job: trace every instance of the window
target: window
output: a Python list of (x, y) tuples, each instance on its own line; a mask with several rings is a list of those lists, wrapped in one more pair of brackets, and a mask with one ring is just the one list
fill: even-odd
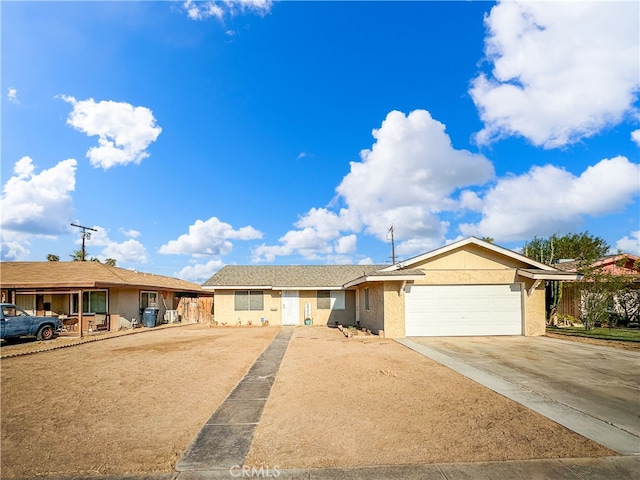
[(26, 311), (35, 312), (36, 308), (35, 301), (35, 295), (31, 294), (16, 294), (15, 301), (16, 306)]
[(324, 290), (317, 292), (317, 309), (345, 310), (345, 291), (334, 291)]
[(140, 307), (144, 309), (148, 307), (158, 307), (158, 296), (157, 292), (146, 292), (142, 291), (141, 294)]
[(330, 291), (331, 301), (331, 306), (332, 310), (345, 310), (345, 291)]
[(246, 290), (242, 291), (236, 291), (235, 294), (234, 305), (236, 311), (260, 311), (264, 310), (264, 304), (263, 291), (255, 291)]
[(365, 288), (364, 291), (364, 307), (366, 311), (369, 311), (370, 309), (370, 303), (369, 292), (369, 288)]
[[(100, 312), (108, 312), (107, 301), (107, 291), (84, 291), (82, 301), (82, 314), (90, 314)], [(78, 301), (78, 294), (72, 294), (71, 298), (72, 302), (71, 310), (73, 314), (79, 314)]]
[(322, 291), (317, 291), (317, 308), (320, 309), (330, 309), (331, 305), (330, 297), (330, 293), (327, 289)]

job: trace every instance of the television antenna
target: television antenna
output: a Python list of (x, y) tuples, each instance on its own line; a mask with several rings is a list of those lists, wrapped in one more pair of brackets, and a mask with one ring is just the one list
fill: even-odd
[(97, 232), (99, 230), (92, 228), (72, 223), (69, 225), (82, 229), (81, 237), (82, 239), (81, 261), (85, 261), (85, 240), (89, 240), (91, 237), (91, 231)]

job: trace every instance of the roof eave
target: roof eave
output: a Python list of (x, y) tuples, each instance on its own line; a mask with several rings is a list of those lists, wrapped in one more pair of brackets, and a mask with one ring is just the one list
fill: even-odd
[(524, 269), (518, 269), (517, 274), (521, 276), (535, 280), (544, 280), (567, 281), (578, 281), (582, 280), (583, 276), (582, 274), (576, 272), (548, 271), (542, 271), (536, 272)]
[(368, 275), (360, 277), (345, 284), (343, 287), (344, 289), (359, 285), (363, 283), (375, 282), (388, 281), (416, 281), (422, 279), (425, 275), (415, 274), (409, 274), (405, 275)]

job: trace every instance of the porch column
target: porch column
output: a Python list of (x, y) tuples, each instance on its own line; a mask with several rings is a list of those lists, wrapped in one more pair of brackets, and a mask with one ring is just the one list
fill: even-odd
[(78, 318), (80, 337), (81, 339), (83, 336), (83, 313), (82, 315), (83, 309), (83, 292), (81, 288), (79, 291), (78, 289)]

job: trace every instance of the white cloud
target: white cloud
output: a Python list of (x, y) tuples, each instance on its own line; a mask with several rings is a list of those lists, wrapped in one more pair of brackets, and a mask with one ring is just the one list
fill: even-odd
[(491, 75), (481, 74), (472, 81), (470, 91), (485, 126), (475, 137), (479, 144), (487, 144), (502, 137), (514, 135), (525, 137), (535, 145), (552, 148), (579, 141), (621, 121), (625, 115), (635, 111), (633, 106), (640, 83), (638, 72), (640, 67), (639, 30), (639, 4), (634, 2), (553, 2), (510, 1), (499, 3), (485, 19), (488, 35), (485, 41), (485, 53), (493, 67)]
[(469, 190), (465, 190), (461, 192), (459, 199), (459, 204), (461, 208), (473, 211), (482, 211), (482, 200), (477, 193)]
[(350, 254), (356, 252), (357, 240), (357, 235), (353, 234), (341, 237), (336, 241), (334, 249), (336, 253), (341, 254)]
[(640, 147), (640, 129), (636, 130), (631, 133), (631, 138), (634, 143), (639, 147)]
[[(256, 260), (273, 261), (276, 256), (299, 253), (309, 259), (338, 254), (340, 249), (353, 240), (339, 240), (344, 234), (348, 236), (363, 230), (386, 242), (389, 227), (393, 224), (402, 250), (409, 254), (412, 247), (419, 248), (426, 243), (430, 245), (442, 244), (449, 224), (440, 220), (438, 212), (459, 209), (459, 203), (451, 196), (465, 186), (482, 185), (494, 177), (493, 165), (485, 156), (453, 148), (443, 124), (434, 120), (426, 110), (416, 110), (407, 115), (398, 111), (390, 112), (379, 129), (373, 130), (372, 134), (376, 141), (371, 148), (360, 152), (361, 162), (351, 162), (351, 169), (336, 189), (339, 200), (348, 206), (336, 213), (322, 207), (312, 209), (295, 224), (296, 230), (291, 230), (281, 238), (278, 246), (260, 246), (254, 252)], [(464, 197), (468, 204), (472, 199), (468, 192)]]
[(352, 162), (350, 173), (345, 176), (337, 190), (349, 207), (361, 220), (367, 232), (382, 240), (386, 240), (388, 229), (393, 224), (397, 240), (404, 241), (408, 254), (410, 245), (425, 241), (441, 243), (448, 227), (447, 223), (440, 220), (437, 214), (443, 211), (458, 208), (451, 195), (459, 189), (466, 186), (484, 184), (493, 177), (494, 172), (492, 163), (483, 156), (454, 148), (443, 124), (437, 121), (425, 110), (416, 110), (407, 115), (395, 110), (389, 113), (379, 129), (372, 131), (376, 141), (372, 147), (361, 152), (361, 162)]
[(250, 226), (242, 227), (236, 231), (230, 224), (220, 221), (217, 217), (212, 217), (205, 221), (197, 220), (193, 225), (189, 226), (189, 233), (181, 235), (177, 240), (172, 240), (161, 246), (159, 252), (162, 254), (184, 254), (197, 256), (206, 255), (224, 255), (231, 252), (233, 245), (229, 240), (249, 240), (262, 238), (262, 233)]
[(54, 238), (58, 235), (66, 233), (69, 225), (73, 218), (73, 200), (69, 192), (75, 191), (75, 178), (77, 163), (75, 159), (64, 160), (53, 167), (37, 173), (31, 158), (25, 156), (14, 164), (14, 174), (4, 184), (0, 198), (0, 258), (4, 260), (25, 260), (30, 252), (28, 248), (33, 237), (46, 238)]
[(304, 151), (300, 153), (299, 153), (295, 160), (300, 160), (306, 158), (313, 157), (314, 155), (310, 153)]
[(4, 261), (18, 261), (26, 259), (30, 252), (26, 246), (30, 244), (30, 242), (24, 238), (18, 239), (11, 239), (7, 238), (6, 232), (2, 231), (0, 234), (0, 259)]
[(220, 260), (211, 260), (205, 264), (195, 264), (191, 266), (187, 266), (175, 274), (176, 277), (189, 281), (197, 283), (203, 283), (224, 266), (224, 263)]
[(72, 218), (73, 210), (73, 202), (70, 193), (75, 190), (75, 178), (77, 163), (75, 159), (69, 159), (62, 161), (50, 169), (43, 170), (38, 174), (31, 158), (26, 156), (16, 162), (14, 166), (14, 173), (3, 186), (0, 201), (2, 231), (20, 232), (34, 235), (49, 236), (65, 233)]
[(439, 238), (429, 237), (423, 238), (414, 238), (398, 243), (395, 248), (395, 252), (397, 256), (406, 258), (416, 254), (430, 251), (443, 245), (444, 241)]
[(273, 0), (232, 0), (210, 1), (187, 0), (183, 4), (183, 8), (191, 20), (203, 20), (212, 17), (216, 18), (220, 20), (225, 16), (233, 16), (251, 13), (263, 16), (269, 13), (273, 4)]
[(576, 230), (583, 221), (583, 216), (596, 216), (620, 210), (638, 195), (638, 178), (640, 178), (640, 165), (632, 163), (625, 157), (619, 156), (612, 159), (605, 159), (588, 168), (579, 176), (552, 165), (532, 167), (528, 172), (520, 176), (512, 176), (499, 179), (496, 184), (483, 198), (482, 220), (476, 224), (461, 224), (460, 229), (464, 235), (489, 236), (497, 240), (508, 241), (568, 232)]
[(16, 88), (12, 87), (8, 87), (7, 90), (7, 99), (11, 102), (16, 104), (20, 103), (19, 102), (17, 94), (18, 93)]
[(120, 228), (119, 230), (121, 234), (122, 234), (127, 237), (132, 238), (136, 238), (140, 236), (140, 232), (137, 231), (132, 229), (128, 229)]
[(90, 136), (98, 136), (99, 146), (90, 148), (86, 154), (94, 168), (101, 167), (105, 170), (117, 165), (138, 164), (145, 158), (149, 157), (149, 153), (145, 151), (149, 145), (157, 139), (162, 129), (156, 125), (156, 121), (151, 110), (145, 107), (135, 107), (126, 102), (101, 101), (96, 103), (93, 99), (78, 101), (73, 97), (61, 95), (60, 98), (72, 105), (73, 109), (67, 120), (67, 124)]
[(631, 232), (630, 236), (625, 236), (616, 242), (616, 249), (622, 252), (640, 256), (640, 230)]
[(341, 209), (337, 214), (325, 208), (312, 208), (294, 224), (297, 230), (291, 230), (279, 239), (280, 245), (274, 246), (261, 245), (253, 250), (254, 261), (261, 262), (273, 262), (276, 256), (285, 256), (297, 253), (309, 260), (317, 260), (323, 255), (327, 259), (329, 255), (347, 253), (344, 249), (350, 249), (355, 243), (355, 239), (349, 234), (344, 241), (340, 232), (345, 231), (351, 232), (360, 229), (360, 224), (356, 216), (347, 209)]
[[(94, 226), (95, 232), (91, 232), (91, 238), (86, 241), (87, 255), (104, 261), (108, 258), (112, 258), (116, 260), (118, 265), (129, 262), (136, 263), (146, 263), (148, 257), (146, 249), (139, 241), (132, 239), (119, 243), (109, 238), (108, 231), (102, 227)], [(91, 251), (93, 247), (103, 247), (98, 255)], [(82, 240), (78, 240), (78, 244)]]

